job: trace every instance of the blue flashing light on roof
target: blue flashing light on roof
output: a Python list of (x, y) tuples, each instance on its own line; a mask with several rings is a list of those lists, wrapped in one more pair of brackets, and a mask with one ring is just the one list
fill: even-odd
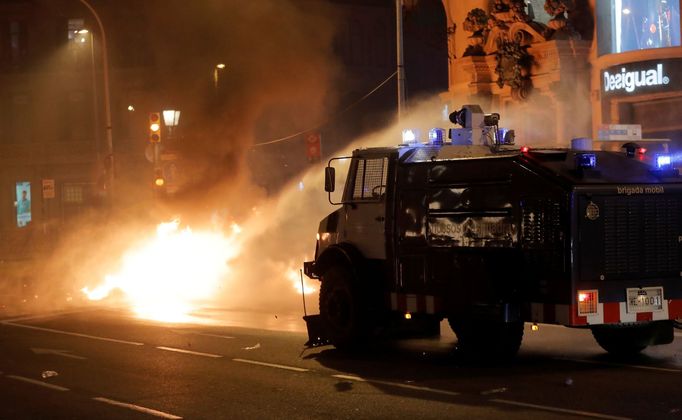
[(441, 128), (433, 128), (431, 129), (430, 129), (428, 134), (429, 144), (435, 146), (440, 146), (444, 144), (445, 129)]
[(672, 159), (670, 155), (658, 155), (656, 158), (656, 163), (657, 169), (662, 170), (671, 169), (672, 165)]
[(505, 144), (504, 139), (506, 138), (505, 137), (509, 131), (509, 129), (504, 128), (500, 127), (497, 131), (497, 138), (499, 143), (501, 144)]
[(575, 155), (575, 159), (576, 169), (591, 169), (596, 167), (597, 161), (596, 154), (592, 153), (580, 153)]
[(498, 138), (497, 139), (499, 144), (506, 145), (515, 145), (515, 130), (504, 128), (499, 128), (497, 134)]

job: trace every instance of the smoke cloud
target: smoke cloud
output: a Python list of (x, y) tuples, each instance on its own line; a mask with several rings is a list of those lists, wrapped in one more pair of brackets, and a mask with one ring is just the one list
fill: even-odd
[[(20, 280), (7, 291), (12, 296), (29, 297), (33, 305), (45, 310), (64, 305), (65, 294), (77, 300), (78, 290), (83, 284), (91, 284), (114, 270), (125, 251), (147, 236), (153, 235), (157, 223), (177, 217), (196, 229), (244, 221), (265, 197), (265, 192), (251, 180), (246, 158), (257, 139), (281, 136), (315, 125), (335, 102), (335, 93), (332, 87), (338, 66), (333, 56), (332, 42), (336, 29), (330, 5), (316, 1), (261, 0), (254, 2), (211, 0), (199, 2), (173, 0), (162, 2), (132, 2), (97, 5), (109, 34), (109, 49), (114, 69), (111, 80), (113, 105), (132, 103), (137, 110), (114, 124), (114, 149), (117, 168), (113, 207), (102, 206), (83, 210), (78, 217), (59, 226), (47, 226), (59, 235), (47, 238), (55, 250), (50, 258), (12, 274)], [(180, 153), (181, 188), (173, 197), (160, 200), (152, 196), (150, 163), (145, 160), (147, 112), (176, 107), (182, 111), (180, 125), (171, 139), (164, 131), (164, 146), (172, 146)], [(137, 54), (129, 54), (145, 66), (141, 87), (127, 82), (121, 55), (122, 50), (136, 50)], [(270, 158), (265, 150), (261, 161), (265, 166)], [(225, 64), (225, 69), (217, 69), (216, 64)], [(136, 18), (127, 22), (127, 15)], [(132, 37), (139, 32), (145, 36)]]
[[(311, 127), (322, 118), (327, 110), (325, 104), (333, 100), (334, 93), (331, 87), (337, 67), (331, 51), (335, 29), (330, 10), (320, 2), (293, 2), (277, 0), (263, 0), (252, 2), (211, 0), (202, 2), (175, 1), (169, 13), (152, 13), (151, 31), (154, 45), (164, 46), (155, 53), (160, 83), (166, 87), (168, 101), (182, 104), (184, 122), (180, 129), (184, 136), (175, 143), (182, 154), (183, 183), (174, 204), (204, 220), (214, 209), (228, 206), (234, 210), (236, 202), (244, 203), (244, 185), (248, 172), (245, 158), (253, 144), (264, 137), (279, 137)], [(225, 64), (224, 70), (216, 68), (216, 64)]]

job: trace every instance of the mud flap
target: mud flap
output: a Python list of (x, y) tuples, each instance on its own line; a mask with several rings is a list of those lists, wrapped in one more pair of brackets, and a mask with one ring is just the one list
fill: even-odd
[(656, 322), (650, 327), (654, 329), (652, 334), (651, 345), (671, 344), (674, 340), (674, 324), (670, 322), (662, 321), (664, 322)]
[(303, 317), (306, 323), (308, 334), (308, 340), (305, 344), (306, 347), (316, 347), (324, 345), (330, 344), (330, 341), (320, 315), (318, 314), (316, 315), (308, 315)]

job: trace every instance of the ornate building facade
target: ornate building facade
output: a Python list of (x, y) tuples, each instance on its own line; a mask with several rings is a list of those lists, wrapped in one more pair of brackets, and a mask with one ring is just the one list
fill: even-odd
[(528, 144), (563, 144), (572, 138), (589, 136), (591, 130), (590, 107), (590, 55), (592, 44), (592, 28), (582, 20), (584, 16), (591, 16), (590, 5), (585, 2), (534, 1), (528, 3), (522, 0), (472, 1), (443, 0), (449, 24), (454, 28), (454, 36), (449, 37), (450, 64), (449, 69), (449, 90), (442, 96), (450, 106), (456, 107), (463, 103), (481, 103), (485, 112), (499, 112), (502, 116), (501, 125), (515, 129), (519, 141)]
[(682, 102), (682, 48), (680, 42), (680, 0), (470, 0), (443, 0), (451, 35), (448, 40), (449, 56), (449, 90), (441, 96), (451, 106), (456, 107), (464, 103), (481, 103), (486, 112), (499, 112), (502, 116), (502, 124), (516, 130), (518, 141), (526, 144), (567, 145), (572, 138), (581, 137), (599, 138), (600, 126), (612, 124), (641, 124), (644, 138), (669, 138), (673, 149), (682, 147), (682, 122), (678, 111)]

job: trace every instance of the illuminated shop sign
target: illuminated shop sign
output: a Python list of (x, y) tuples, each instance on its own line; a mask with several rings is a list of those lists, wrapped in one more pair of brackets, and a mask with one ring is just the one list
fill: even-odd
[(626, 95), (642, 93), (649, 93), (681, 89), (682, 84), (679, 76), (682, 70), (682, 60), (677, 59), (671, 60), (651, 61), (632, 63), (616, 66), (606, 69), (602, 73), (602, 90), (605, 95)]
[(655, 69), (636, 71), (627, 71), (625, 67), (622, 68), (620, 73), (611, 74), (607, 71), (604, 72), (604, 92), (619, 90), (624, 90), (630, 94), (640, 87), (648, 87), (669, 84), (670, 80), (668, 76), (664, 75), (663, 69), (663, 65), (659, 63)]

